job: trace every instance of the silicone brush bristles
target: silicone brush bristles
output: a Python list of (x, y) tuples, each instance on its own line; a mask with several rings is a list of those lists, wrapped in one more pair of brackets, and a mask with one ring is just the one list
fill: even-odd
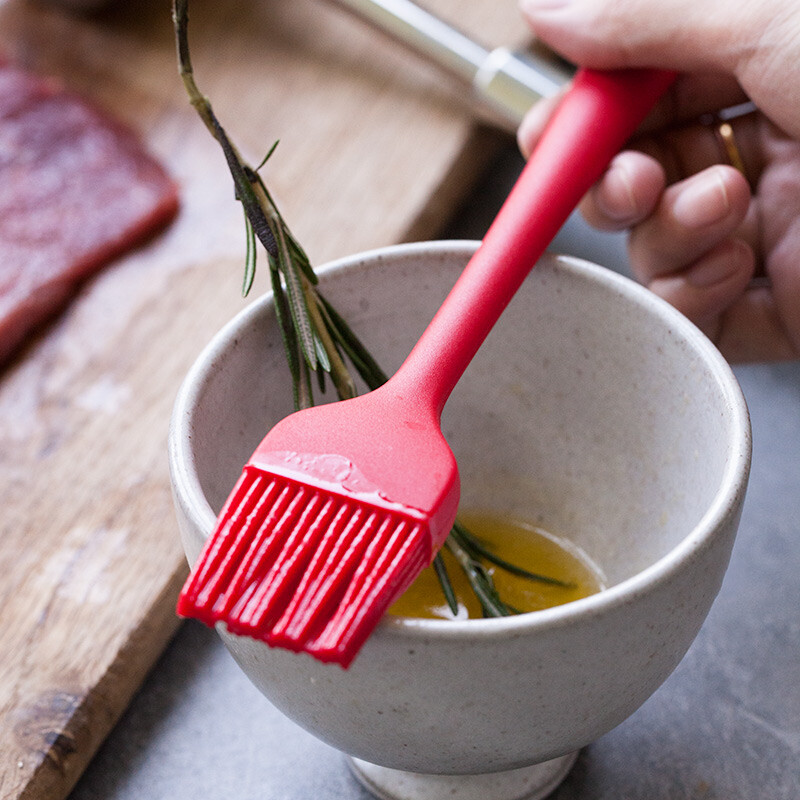
[(425, 525), (416, 518), (394, 510), (379, 508), (280, 476), (274, 476), (248, 465), (234, 488), (197, 562), (201, 567), (188, 578), (178, 601), (178, 614), (199, 619), (209, 625), (224, 623), (230, 632), (298, 652), (308, 652), (318, 659), (347, 667), (388, 607), (428, 562), (430, 555)]
[(391, 532), (391, 538), (387, 541), (376, 542), (371, 558), (367, 558), (348, 587), (348, 592), (325, 627), (315, 639), (307, 643), (304, 649), (322, 661), (338, 662), (346, 666), (359, 650), (368, 636), (391, 603), (386, 601), (387, 595), (396, 598), (399, 593), (390, 594), (390, 586), (407, 587), (427, 564), (423, 542), (424, 531), (421, 525), (402, 521)]

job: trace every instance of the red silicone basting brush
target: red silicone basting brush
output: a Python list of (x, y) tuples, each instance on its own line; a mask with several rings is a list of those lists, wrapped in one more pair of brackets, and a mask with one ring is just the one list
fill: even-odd
[(385, 385), (363, 396), (296, 412), (275, 426), (256, 449), (219, 516), (217, 524), (182, 591), (177, 612), (212, 624), (223, 621), (230, 631), (347, 666), (389, 606), (431, 560), (451, 529), (459, 498), (459, 479), (455, 459), (438, 426), (441, 412), (453, 388), (523, 280), (582, 197), (671, 82), (673, 74), (646, 70), (601, 73), (580, 70), (486, 237), (404, 364)]

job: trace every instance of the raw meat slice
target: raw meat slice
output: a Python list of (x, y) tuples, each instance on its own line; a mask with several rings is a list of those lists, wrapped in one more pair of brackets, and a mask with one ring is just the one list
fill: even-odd
[(162, 167), (145, 150), (133, 132), (55, 82), (42, 79), (0, 59), (0, 361), (7, 359), (19, 346), (29, 332), (64, 306), (82, 280), (166, 224), (178, 209), (178, 189)]

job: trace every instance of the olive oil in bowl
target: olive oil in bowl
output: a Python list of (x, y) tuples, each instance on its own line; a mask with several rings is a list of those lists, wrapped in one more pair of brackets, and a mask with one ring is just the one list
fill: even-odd
[[(499, 594), (508, 605), (522, 612), (536, 611), (570, 602), (600, 591), (604, 587), (600, 572), (578, 548), (540, 528), (513, 517), (489, 513), (465, 512), (459, 514), (459, 521), (489, 549), (501, 559), (556, 581), (552, 582), (536, 580), (514, 574), (487, 562), (484, 566), (491, 575)], [(454, 615), (445, 598), (438, 578), (432, 566), (426, 568), (407, 591), (390, 607), (389, 613), (396, 616), (452, 620), (484, 617), (481, 606), (452, 553), (445, 546), (441, 551), (458, 602), (458, 613)]]

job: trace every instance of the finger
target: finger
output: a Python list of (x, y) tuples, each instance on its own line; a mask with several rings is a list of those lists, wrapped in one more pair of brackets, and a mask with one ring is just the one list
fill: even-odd
[(684, 271), (654, 278), (648, 284), (650, 289), (674, 306), (697, 325), (714, 341), (721, 335), (723, 315), (742, 295), (751, 280), (754, 268), (754, 257), (751, 248), (740, 239), (727, 239), (711, 249)]
[(653, 213), (632, 229), (629, 239), (629, 255), (633, 270), (643, 282), (684, 269), (720, 243), (734, 234), (747, 216), (751, 199), (749, 186), (743, 175), (731, 167), (716, 165), (666, 189)]
[(715, 115), (707, 115), (698, 122), (678, 127), (668, 128), (652, 134), (639, 136), (629, 144), (633, 147), (651, 156), (663, 165), (668, 183), (673, 183), (703, 170), (714, 164), (725, 163), (738, 168), (746, 177), (752, 186), (756, 185), (764, 167), (763, 143), (764, 139), (763, 118), (757, 113), (749, 113), (724, 120)]
[(603, 177), (586, 195), (580, 205), (581, 212), (588, 223), (597, 229), (609, 231), (625, 230), (641, 222), (656, 209), (666, 184), (665, 173), (662, 167), (654, 158), (635, 151), (625, 151), (615, 157)]
[(751, 33), (754, 41), (769, 27), (774, 9), (743, 0), (731, 0), (724, 4), (705, 4), (690, 0), (667, 0), (657, 3), (646, 0), (617, 0), (613, 3), (596, 0), (521, 0), (521, 9), (539, 38), (575, 63), (601, 69), (635, 66), (657, 66), (686, 72), (713, 71), (732, 73), (739, 62), (749, 55), (742, 43), (739, 32), (745, 30)]
[(745, 104), (750, 100), (733, 75), (716, 72), (701, 72), (692, 74), (681, 73), (644, 121), (640, 129), (645, 132), (680, 126), (696, 121), (698, 117)]
[(537, 38), (574, 63), (598, 69), (630, 67), (658, 67), (686, 73), (715, 73), (733, 76), (753, 102), (787, 132), (800, 137), (800, 118), (796, 103), (787, 102), (787, 87), (796, 86), (800, 75), (800, 13), (795, 0), (773, 0), (769, 3), (755, 3), (748, 0), (731, 0), (725, 3), (699, 3), (694, 0), (613, 0), (521, 0), (522, 8)]
[[(641, 134), (630, 141), (629, 146), (650, 156), (649, 160), (635, 158), (629, 153), (616, 158), (595, 191), (591, 192), (580, 208), (589, 223), (603, 230), (620, 230), (641, 220), (653, 207), (656, 192), (662, 182), (656, 163), (662, 165), (668, 185), (717, 163), (727, 163), (738, 168), (747, 178), (751, 186), (756, 186), (766, 161), (763, 154), (765, 134), (763, 117), (755, 112), (721, 118), (714, 114), (705, 114), (703, 121)], [(527, 158), (534, 148), (565, 91), (537, 103), (525, 117), (518, 131), (518, 145)], [(693, 110), (702, 107), (695, 103)]]
[(533, 150), (549, 120), (569, 87), (564, 87), (558, 94), (538, 101), (525, 115), (517, 131), (517, 140), (519, 148), (523, 155), (528, 158)]
[(732, 363), (736, 363), (795, 360), (800, 358), (800, 341), (790, 335), (790, 328), (782, 317), (780, 306), (772, 289), (764, 287), (750, 287), (720, 316), (716, 334), (712, 337), (721, 353)]

